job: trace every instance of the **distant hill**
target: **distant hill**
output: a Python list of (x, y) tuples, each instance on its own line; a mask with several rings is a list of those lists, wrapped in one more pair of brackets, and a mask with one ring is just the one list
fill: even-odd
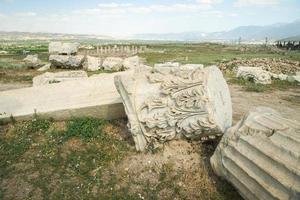
[(132, 37), (136, 39), (151, 40), (167, 40), (190, 41), (200, 41), (223, 40), (237, 40), (240, 36), (243, 40), (252, 41), (263, 40), (267, 37), (271, 40), (276, 40), (293, 36), (300, 35), (300, 19), (291, 23), (285, 23), (275, 24), (267, 26), (242, 26), (228, 31), (207, 33), (201, 32), (187, 32), (179, 33), (157, 34), (141, 34), (135, 35)]
[(0, 41), (10, 41), (29, 40), (42, 40), (40, 41), (46, 40), (44, 41), (53, 40), (93, 40), (91, 39), (100, 40), (112, 40), (113, 38), (109, 36), (95, 35), (74, 34), (51, 33), (40, 33), (20, 32), (10, 32), (0, 31)]

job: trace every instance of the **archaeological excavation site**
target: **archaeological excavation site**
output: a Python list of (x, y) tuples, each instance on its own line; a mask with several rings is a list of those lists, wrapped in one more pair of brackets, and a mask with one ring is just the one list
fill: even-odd
[(149, 1), (129, 0), (112, 2), (103, 0), (71, 1), (64, 0), (42, 1), (0, 0), (0, 200), (206, 200), (300, 200), (300, 2), (279, 0), (188, 0)]

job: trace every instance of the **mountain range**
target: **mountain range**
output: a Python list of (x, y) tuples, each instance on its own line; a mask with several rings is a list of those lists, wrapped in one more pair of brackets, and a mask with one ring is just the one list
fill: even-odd
[(200, 32), (189, 32), (175, 33), (153, 34), (138, 34), (131, 37), (135, 39), (146, 40), (165, 40), (190, 41), (228, 41), (237, 40), (240, 38), (245, 41), (258, 41), (265, 40), (266, 36), (270, 40), (276, 40), (289, 37), (296, 36), (300, 36), (300, 20), (297, 20), (291, 23), (279, 23), (271, 25), (263, 26), (241, 26), (228, 31), (214, 32), (210, 33)]

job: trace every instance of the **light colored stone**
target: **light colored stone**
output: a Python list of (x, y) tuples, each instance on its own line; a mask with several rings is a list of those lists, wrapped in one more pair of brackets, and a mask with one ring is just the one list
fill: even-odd
[(83, 68), (88, 71), (97, 71), (101, 69), (101, 58), (89, 56), (86, 56), (86, 58), (83, 64)]
[(300, 76), (300, 71), (298, 71), (297, 73), (296, 71), (296, 76)]
[(132, 56), (134, 57), (125, 58), (123, 62), (123, 65), (124, 69), (134, 69), (138, 67), (139, 67), (140, 63), (140, 58), (137, 56)]
[(24, 60), (27, 67), (32, 68), (37, 68), (43, 65), (43, 64), (39, 58), (38, 59), (38, 55), (27, 55), (25, 59)]
[(51, 84), (34, 87), (0, 92), (0, 119), (5, 120), (3, 121), (9, 120), (11, 115), (17, 120), (21, 120), (30, 119), (35, 112), (42, 117), (50, 117), (56, 120), (63, 120), (75, 117), (93, 117), (105, 119), (114, 119), (126, 117), (122, 103), (121, 98), (114, 85), (114, 76), (130, 72), (126, 71), (127, 72), (122, 72), (107, 74), (100, 74), (91, 78), (79, 80), (63, 82), (55, 84)]
[(84, 56), (82, 55), (73, 56), (63, 55), (50, 55), (49, 57), (49, 61), (50, 61), (52, 66), (60, 68), (72, 69), (76, 69), (81, 68), (84, 61)]
[(187, 69), (188, 70), (199, 69), (203, 69), (204, 67), (204, 65), (202, 64), (183, 64), (185, 65), (181, 65), (180, 68), (184, 70)]
[(217, 67), (213, 66), (204, 69), (182, 70), (178, 67), (153, 67), (141, 67), (135, 70), (134, 74), (127, 74), (115, 77), (115, 84), (122, 98), (129, 121), (129, 128), (135, 142), (137, 151), (143, 151), (149, 144), (162, 143), (173, 139), (182, 137), (191, 139), (195, 139), (222, 134), (225, 130), (231, 126), (232, 116), (231, 100), (229, 90), (225, 80), (221, 72)]
[(51, 64), (49, 63), (47, 64), (46, 64), (42, 67), (37, 70), (37, 71), (41, 71), (40, 72), (49, 70), (51, 68)]
[(54, 42), (50, 42), (49, 45), (49, 53), (51, 54), (68, 55), (73, 55), (77, 53), (78, 51), (79, 43), (70, 43)]
[(272, 78), (272, 79), (276, 79), (283, 80), (281, 81), (287, 80), (288, 76), (284, 74), (281, 74), (269, 73)]
[(235, 186), (244, 199), (249, 200), (258, 200), (265, 199), (272, 200), (278, 199), (285, 200), (300, 199), (300, 126), (299, 122), (289, 120), (284, 118), (275, 111), (269, 108), (259, 107), (249, 113), (236, 125), (228, 130), (224, 135), (216, 150), (210, 160), (212, 167), (216, 174), (224, 178)]
[(108, 57), (104, 59), (102, 66), (105, 69), (103, 70), (114, 71), (119, 71), (123, 69), (123, 59), (118, 57)]
[(33, 86), (39, 86), (49, 84), (59, 83), (61, 82), (79, 80), (84, 79), (89, 77), (85, 71), (65, 71), (63, 72), (59, 72), (55, 73), (47, 72), (41, 75), (37, 76), (33, 78)]
[(292, 83), (295, 82), (300, 83), (300, 76), (287, 76), (287, 81), (292, 82)]
[(179, 67), (180, 65), (180, 63), (176, 62), (164, 62), (166, 63), (155, 64), (154, 67)]
[(270, 73), (264, 70), (260, 67), (249, 67), (239, 66), (237, 72), (237, 76), (238, 78), (242, 78), (246, 80), (251, 81), (255, 83), (264, 84), (271, 84), (271, 77)]

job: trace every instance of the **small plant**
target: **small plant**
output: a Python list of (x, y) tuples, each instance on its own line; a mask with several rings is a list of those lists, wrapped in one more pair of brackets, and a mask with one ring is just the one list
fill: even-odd
[(101, 129), (106, 123), (107, 122), (102, 120), (91, 118), (75, 118), (67, 122), (67, 130), (65, 134), (65, 139), (76, 136), (85, 139), (90, 139), (98, 137), (105, 137), (105, 135), (103, 134), (101, 134)]

